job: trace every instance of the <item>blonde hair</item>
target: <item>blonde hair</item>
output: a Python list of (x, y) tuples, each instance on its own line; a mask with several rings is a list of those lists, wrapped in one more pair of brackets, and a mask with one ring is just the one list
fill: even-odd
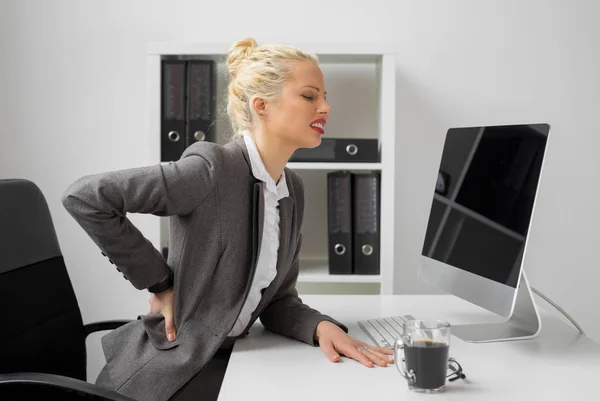
[(234, 137), (240, 136), (244, 130), (250, 129), (254, 118), (257, 118), (252, 106), (252, 98), (259, 97), (267, 101), (275, 101), (279, 98), (282, 86), (291, 76), (290, 64), (294, 61), (311, 61), (318, 64), (318, 59), (316, 55), (288, 45), (266, 45), (258, 46), (256, 41), (252, 38), (246, 38), (233, 43), (228, 52), (226, 61), (229, 73), (231, 78), (228, 87), (227, 113), (234, 133)]

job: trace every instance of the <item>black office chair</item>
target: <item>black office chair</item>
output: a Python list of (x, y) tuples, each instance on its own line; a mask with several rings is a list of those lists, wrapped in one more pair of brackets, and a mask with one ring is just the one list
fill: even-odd
[(130, 320), (107, 321), (84, 325), (76, 297), (59, 246), (52, 219), (45, 198), (39, 188), (32, 182), (20, 179), (0, 180), (0, 306), (1, 310), (0, 349), (0, 400), (28, 400), (47, 399), (74, 400), (106, 400), (133, 401), (132, 399), (86, 382), (86, 338), (88, 334), (98, 331), (116, 329)]

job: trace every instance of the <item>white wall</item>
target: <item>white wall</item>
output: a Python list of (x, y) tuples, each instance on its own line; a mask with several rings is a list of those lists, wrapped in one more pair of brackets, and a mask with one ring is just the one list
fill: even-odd
[[(397, 292), (407, 293), (431, 291), (414, 279), (444, 133), (449, 127), (537, 122), (548, 122), (552, 127), (545, 168), (526, 261), (531, 282), (573, 314), (593, 338), (600, 341), (599, 294), (596, 288), (600, 278), (597, 262), (598, 218), (598, 136), (596, 119), (600, 98), (600, 85), (597, 72), (600, 67), (600, 27), (594, 22), (600, 7), (595, 1), (368, 1), (349, 6), (347, 1), (308, 1), (289, 3), (278, 1), (248, 2), (154, 1), (0, 0), (0, 177), (22, 177), (34, 180), (46, 194), (85, 321), (113, 318), (128, 318), (147, 311), (147, 293), (137, 291), (117, 273), (60, 205), (60, 195), (73, 180), (86, 174), (153, 163), (148, 157), (146, 90), (146, 42), (159, 41), (229, 42), (253, 35), (260, 42), (300, 42), (385, 43), (397, 50), (397, 192)], [(103, 362), (99, 350), (92, 353), (89, 379), (93, 380)], [(133, 216), (142, 231), (148, 227), (148, 216)]]

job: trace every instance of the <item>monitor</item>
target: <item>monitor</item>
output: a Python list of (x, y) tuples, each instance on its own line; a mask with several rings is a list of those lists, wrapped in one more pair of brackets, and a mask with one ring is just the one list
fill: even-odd
[(458, 326), (453, 328), (453, 333), (467, 341), (484, 342), (535, 337), (542, 325), (523, 268), (523, 264), (550, 127), (546, 124), (522, 124), (478, 127), (451, 128), (446, 134), (436, 179), (432, 181), (432, 197), (421, 255), (418, 275), (419, 279), (453, 295), (507, 318), (504, 323)]

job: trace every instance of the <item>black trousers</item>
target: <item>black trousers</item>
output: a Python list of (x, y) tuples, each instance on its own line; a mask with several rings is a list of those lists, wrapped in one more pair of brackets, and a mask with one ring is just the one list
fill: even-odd
[(169, 399), (172, 401), (216, 401), (218, 397), (221, 386), (227, 367), (231, 353), (231, 349), (219, 349), (210, 361), (191, 379)]

